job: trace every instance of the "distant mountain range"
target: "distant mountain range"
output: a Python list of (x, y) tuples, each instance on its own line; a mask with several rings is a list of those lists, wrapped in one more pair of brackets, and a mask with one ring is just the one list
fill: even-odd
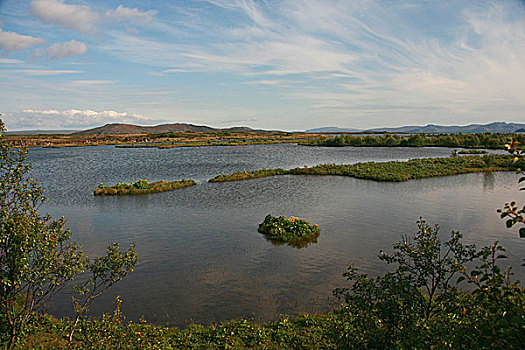
[(423, 126), (407, 126), (392, 128), (377, 128), (364, 130), (350, 129), (331, 127), (312, 129), (306, 130), (306, 132), (311, 133), (336, 132), (389, 132), (412, 133), (502, 133), (525, 132), (525, 124), (500, 122), (494, 122), (487, 124), (472, 124), (464, 126), (445, 126), (430, 124)]
[(130, 134), (153, 133), (180, 132), (189, 132), (187, 131), (197, 132), (238, 131), (259, 131), (246, 127), (235, 127), (223, 129), (219, 129), (206, 126), (197, 125), (182, 123), (176, 123), (172, 124), (165, 124), (154, 126), (143, 126), (128, 124), (107, 124), (103, 126), (82, 131), (74, 133), (79, 135), (94, 134)]
[(344, 128), (335, 127), (331, 126), (332, 127), (324, 127), (312, 129), (305, 130), (306, 133), (329, 133), (348, 132), (360, 132), (364, 131), (360, 129)]
[[(8, 131), (7, 134), (29, 135), (42, 134), (77, 134), (81, 135), (100, 134), (131, 134), (154, 133), (177, 132), (210, 132), (227, 131), (240, 132), (244, 131), (259, 132), (264, 132), (268, 130), (258, 130), (247, 127), (235, 127), (220, 129), (206, 126), (183, 123), (163, 124), (155, 126), (143, 126), (130, 124), (114, 123), (82, 131), (66, 130), (42, 130), (20, 131)], [(392, 128), (381, 128), (367, 129), (343, 128), (331, 126), (305, 130), (306, 133), (345, 133), (368, 132), (388, 132), (411, 133), (504, 133), (525, 132), (525, 124), (500, 122), (485, 124), (472, 124), (464, 126), (445, 126), (430, 124), (423, 126), (407, 126)]]

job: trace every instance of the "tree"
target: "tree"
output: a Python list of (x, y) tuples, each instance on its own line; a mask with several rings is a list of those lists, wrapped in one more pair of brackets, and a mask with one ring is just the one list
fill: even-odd
[[(38, 212), (39, 207), (47, 199), (44, 195), (43, 190), (35, 180), (29, 177), (30, 165), (27, 161), (27, 149), (14, 150), (2, 135), (6, 128), (0, 119), (0, 193), (0, 295), (1, 325), (4, 341), (8, 342), (8, 348), (12, 349), (25, 324), (31, 319), (35, 312), (46, 301), (60, 290), (71, 280), (87, 268), (91, 270), (97, 268), (99, 260), (90, 261), (84, 254), (79, 244), (70, 241), (71, 233), (65, 226), (66, 222), (64, 218), (54, 219), (48, 214), (42, 216)], [(128, 260), (129, 264), (120, 267), (113, 262), (124, 254), (117, 247), (104, 258), (109, 272), (115, 270), (121, 278), (132, 270), (136, 262), (136, 256), (132, 247), (127, 253), (134, 259)]]

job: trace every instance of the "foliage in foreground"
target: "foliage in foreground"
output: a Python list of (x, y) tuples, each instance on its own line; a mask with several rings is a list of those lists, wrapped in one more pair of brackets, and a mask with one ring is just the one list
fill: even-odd
[(272, 243), (280, 244), (287, 244), (296, 248), (303, 248), (307, 246), (311, 243), (316, 243), (320, 232), (317, 224), (311, 225), (305, 220), (300, 219), (293, 216), (289, 219), (283, 216), (275, 217), (269, 214), (259, 226), (258, 231), (266, 236)]
[[(36, 181), (27, 176), (31, 166), (27, 162), (27, 150), (14, 150), (1, 134), (0, 139), (0, 341), (6, 348), (13, 349), (18, 340), (25, 334), (27, 326), (40, 308), (55, 294), (82, 272), (87, 271), (96, 277), (97, 285), (105, 290), (132, 271), (136, 263), (136, 255), (132, 247), (126, 252), (122, 252), (117, 244), (111, 245), (106, 256), (91, 261), (84, 254), (79, 244), (70, 241), (71, 233), (65, 226), (65, 218), (52, 219), (50, 215), (39, 215), (38, 208), (47, 199), (43, 194), (43, 190)], [(97, 295), (92, 296), (82, 310), (76, 310), (78, 319)], [(89, 292), (91, 286), (89, 282), (81, 292)], [(6, 129), (0, 119), (0, 133)], [(69, 331), (74, 332), (74, 324)]]
[(339, 165), (333, 164), (324, 164), (312, 167), (295, 168), (290, 170), (276, 169), (267, 169), (241, 172), (228, 175), (220, 175), (208, 181), (210, 182), (225, 182), (280, 175), (325, 175), (346, 176), (363, 179), (386, 182), (400, 182), (415, 179), (454, 175), (478, 172), (503, 171), (515, 171), (521, 167), (525, 167), (525, 161), (522, 159), (517, 162), (510, 155), (486, 155), (481, 157), (477, 156), (472, 156), (437, 158), (413, 159), (406, 161), (372, 162)]
[[(517, 224), (520, 226), (519, 230), (519, 234), (521, 238), (525, 238), (525, 202), (522, 207), (514, 201), (505, 204), (504, 209), (499, 209), (497, 210), (501, 217), (506, 219), (506, 224), (507, 228), (510, 228)], [(514, 157), (514, 163), (518, 164), (519, 167), (517, 168), (516, 172), (522, 175), (525, 175), (523, 162), (524, 158), (524, 154), (522, 150), (517, 147), (518, 142), (514, 140), (510, 140), (512, 141), (506, 145), (510, 154)], [(521, 176), (517, 183), (525, 182), (525, 176)], [(525, 190), (525, 186), (519, 189), (521, 190)]]
[[(411, 238), (405, 237), (395, 245), (392, 254), (381, 252), (379, 258), (396, 269), (378, 278), (359, 273), (352, 265), (344, 276), (353, 283), (349, 288), (337, 289), (334, 293), (344, 301), (341, 307), (324, 314), (302, 314), (295, 317), (281, 316), (279, 320), (264, 324), (259, 324), (241, 319), (208, 326), (192, 325), (186, 329), (169, 328), (143, 323), (136, 324), (125, 320), (120, 313), (118, 299), (114, 314), (97, 319), (82, 319), (72, 341), (68, 346), (67, 335), (72, 323), (68, 320), (57, 320), (50, 316), (40, 315), (31, 323), (20, 349), (114, 349), (356, 349), (375, 348), (402, 349), (410, 348), (459, 349), (491, 349), (495, 348), (520, 349), (525, 342), (525, 290), (510, 279), (511, 271), (502, 269), (498, 263), (504, 256), (504, 249), (497, 244), (478, 250), (473, 246), (462, 244), (460, 233), (452, 232), (450, 239), (442, 245), (438, 238), (438, 229), (420, 221), (418, 232)], [(460, 291), (457, 285), (466, 283), (472, 286), (470, 291)]]
[(158, 181), (150, 183), (146, 180), (139, 180), (131, 184), (127, 183), (119, 183), (113, 186), (106, 187), (101, 183), (98, 188), (94, 190), (94, 196), (121, 195), (138, 195), (151, 193), (164, 192), (191, 186), (196, 185), (196, 181), (183, 179), (183, 180), (169, 182), (163, 181)]

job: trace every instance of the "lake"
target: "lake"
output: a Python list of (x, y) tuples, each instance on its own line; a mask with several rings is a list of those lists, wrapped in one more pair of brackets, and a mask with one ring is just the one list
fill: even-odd
[[(388, 250), (402, 235), (416, 233), (416, 221), (423, 216), (430, 224), (439, 224), (444, 239), (454, 230), (461, 230), (467, 242), (485, 246), (498, 239), (508, 250), (506, 263), (514, 266), (515, 277), (522, 279), (525, 275), (521, 263), (525, 242), (518, 238), (517, 230), (507, 230), (495, 210), (511, 200), (524, 201), (523, 194), (518, 191), (518, 175), (513, 173), (473, 174), (408, 181), (401, 183), (385, 183), (330, 176), (282, 176), (226, 183), (207, 183), (208, 179), (220, 174), (264, 168), (288, 168), (326, 163), (347, 163), (450, 156), (451, 148), (341, 148), (307, 147), (290, 144), (226, 147), (204, 147), (160, 149), (125, 149), (108, 146), (75, 148), (30, 149), (29, 157), (33, 164), (32, 176), (40, 182), (50, 200), (39, 210), (57, 217), (65, 216), (76, 240), (81, 242), (89, 256), (103, 255), (107, 245), (117, 240), (124, 249), (135, 241), (140, 261), (134, 272), (95, 302), (91, 309), (93, 315), (112, 311), (114, 296), (121, 295), (123, 313), (134, 321), (144, 316), (146, 320), (160, 324), (182, 326), (189, 322), (208, 323), (242, 317), (263, 321), (275, 320), (282, 313), (326, 311), (335, 304), (330, 291), (346, 284), (341, 276), (351, 261), (364, 272), (375, 274), (385, 273), (386, 267), (376, 257), (380, 249)], [(321, 233), (317, 243), (302, 249), (273, 245), (257, 232), (257, 227), (267, 214), (299, 217), (320, 225)], [(174, 180), (183, 178), (196, 180), (199, 185), (169, 192), (141, 196), (93, 197), (93, 191), (101, 182), (108, 185), (139, 180)], [(49, 304), (49, 311), (58, 316), (71, 315), (70, 293), (64, 292)]]

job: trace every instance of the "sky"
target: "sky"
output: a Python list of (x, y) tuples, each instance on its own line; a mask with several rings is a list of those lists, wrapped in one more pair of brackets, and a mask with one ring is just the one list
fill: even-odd
[(432, 0), (266, 0), (178, 0), (174, 1), (58, 0), (0, 0), (0, 112), (8, 130), (78, 130), (110, 123), (130, 123), (144, 125), (181, 122), (217, 127), (246, 126), (259, 129), (300, 130), (328, 126), (361, 129), (425, 124), (462, 125), (500, 121), (525, 123), (525, 0), (470, 0), (454, 1)]

